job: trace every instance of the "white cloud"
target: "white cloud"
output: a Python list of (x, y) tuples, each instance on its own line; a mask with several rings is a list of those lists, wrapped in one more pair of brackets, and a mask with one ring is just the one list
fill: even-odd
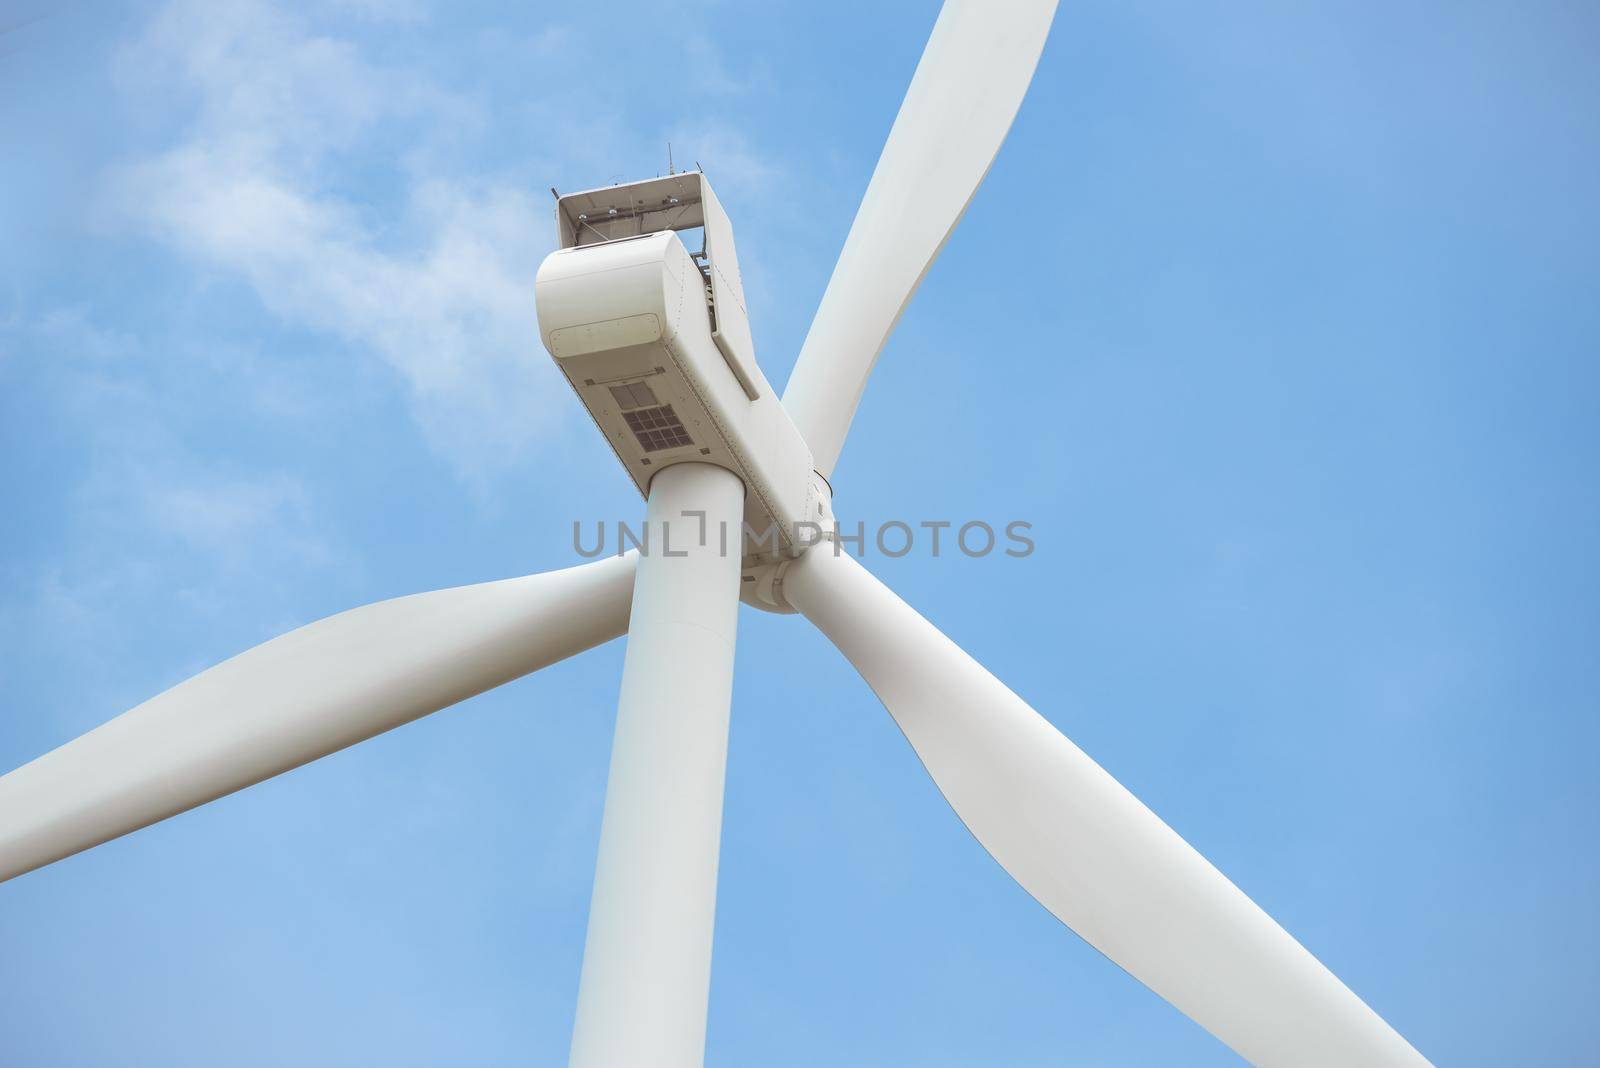
[[(206, 483), (153, 484), (142, 487), (143, 502), (149, 524), (174, 535), (189, 545), (217, 555), (229, 555), (249, 548), (263, 533), (298, 527), (304, 520), (308, 500), (301, 482), (281, 474), (253, 480), (217, 481)], [(312, 552), (320, 556), (321, 549), (306, 541)]]
[[(122, 166), (113, 180), (115, 212), (198, 262), (243, 278), (268, 309), (288, 323), (326, 333), (385, 361), (406, 382), (416, 415), (435, 446), (472, 480), (480, 480), (526, 455), (557, 407), (556, 380), (538, 345), (531, 279), (548, 241), (547, 205), (514, 182), (465, 181), (422, 162), (436, 158), (412, 131), (469, 127), (477, 121), (467, 103), (430, 84), (414, 70), (372, 64), (353, 43), (318, 34), (293, 17), (249, 0), (224, 5), (177, 0), (163, 8), (123, 62), (134, 90), (154, 95), (174, 87), (195, 105), (194, 117), (171, 147)], [(397, 131), (404, 141), (400, 219), (375, 220), (361, 199), (341, 189), (345, 154)]]
[(700, 92), (712, 95), (737, 95), (746, 91), (746, 83), (732, 74), (715, 44), (706, 36), (696, 35), (690, 37), (686, 43), (686, 68), (692, 72), (693, 83)]
[[(574, 411), (539, 343), (531, 280), (550, 242), (549, 203), (531, 173), (581, 171), (599, 184), (640, 145), (672, 141), (682, 163), (703, 161), (724, 197), (751, 204), (770, 200), (784, 173), (737, 131), (710, 114), (643, 133), (630, 122), (574, 121), (571, 95), (600, 91), (567, 69), (584, 44), (576, 32), (559, 26), (480, 41), (489, 85), (496, 71), (517, 70), (520, 91), (476, 97), (440, 81), (424, 64), (374, 59), (379, 54), (416, 54), (407, 47), (388, 50), (255, 0), (170, 0), (123, 55), (120, 66), (129, 97), (154, 123), (188, 115), (163, 145), (116, 168), (106, 202), (117, 221), (151, 235), (198, 265), (247, 284), (266, 309), (288, 325), (321, 333), (391, 368), (410, 396), (412, 413), (435, 449), (476, 489), (532, 456), (542, 437)], [(743, 91), (707, 40), (691, 35), (685, 42), (708, 94)], [(510, 129), (559, 161), (542, 163), (491, 147)], [(415, 8), (363, 5), (359, 13), (421, 21)], [(472, 173), (471, 163), (485, 154), (522, 173)], [(741, 249), (748, 274), (759, 274), (759, 248)]]

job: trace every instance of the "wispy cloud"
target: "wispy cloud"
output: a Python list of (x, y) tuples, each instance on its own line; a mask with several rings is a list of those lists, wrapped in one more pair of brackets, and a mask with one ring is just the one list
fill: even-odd
[[(152, 363), (177, 365), (174, 378), (199, 369), (184, 353), (164, 348), (153, 350), (138, 338), (97, 326), (77, 310), (59, 309), (33, 321), (5, 325), (0, 340), (31, 363), (30, 385), (37, 402), (53, 411), (83, 452), (83, 474), (70, 491), (73, 505), (54, 551), (55, 565), (34, 583), (33, 595), (44, 605), (73, 606), (66, 615), (81, 622), (93, 615), (96, 600), (111, 600), (144, 582), (147, 562), (177, 556), (194, 590), (210, 589), (288, 564), (304, 569), (326, 566), (334, 556), (319, 530), (313, 502), (301, 478), (289, 471), (238, 467), (218, 455), (193, 448), (176, 429), (175, 409), (188, 401), (167, 391), (167, 380), (149, 377)], [(94, 575), (90, 582), (62, 578), (67, 573)]]
[(99, 326), (78, 309), (62, 308), (31, 319), (12, 317), (0, 323), (0, 364), (70, 451), (65, 462), (19, 452), (12, 459), (24, 478), (37, 476), (42, 464), (54, 486), (52, 510), (34, 518), (49, 534), (33, 554), (0, 562), (0, 635), (15, 655), (0, 677), (42, 660), (74, 673), (60, 688), (62, 706), (46, 713), (77, 729), (136, 699), (148, 680), (102, 669), (102, 664), (143, 649), (147, 633), (185, 631), (195, 638), (195, 655), (174, 675), (169, 664), (153, 676), (159, 684), (196, 671), (240, 646), (288, 628), (236, 620), (241, 603), (280, 617), (296, 612), (282, 577), (325, 578), (337, 560), (342, 571), (353, 565), (336, 553), (316, 496), (298, 472), (231, 456), (214, 441), (197, 447), (186, 379), (214, 380), (221, 372), (182, 347)]
[(708, 38), (702, 35), (694, 35), (686, 43), (687, 68), (692, 72), (693, 83), (700, 92), (712, 95), (730, 95), (742, 93), (748, 89), (746, 81), (734, 75), (727, 65), (719, 48)]
[[(417, 417), (435, 446), (471, 478), (483, 478), (525, 456), (556, 409), (554, 376), (537, 358), (537, 333), (530, 280), (547, 242), (547, 206), (515, 182), (459, 178), (427, 162), (437, 158), (413, 131), (462, 129), (477, 122), (468, 103), (410, 70), (373, 62), (356, 46), (252, 0), (220, 5), (179, 0), (166, 6), (124, 57), (132, 90), (153, 95), (175, 92), (191, 101), (193, 117), (167, 147), (121, 166), (110, 185), (115, 216), (155, 236), (189, 258), (246, 280), (266, 308), (290, 324), (324, 333), (382, 360), (402, 377)], [(365, 200), (351, 192), (342, 165), (355, 147), (397, 140), (398, 219), (376, 219)]]
[[(282, 474), (260, 479), (146, 485), (141, 494), (150, 524), (175, 536), (186, 544), (222, 557), (247, 548), (263, 530), (291, 529), (304, 521), (309, 503), (302, 483)], [(295, 538), (307, 555), (323, 555), (321, 548), (314, 540)]]

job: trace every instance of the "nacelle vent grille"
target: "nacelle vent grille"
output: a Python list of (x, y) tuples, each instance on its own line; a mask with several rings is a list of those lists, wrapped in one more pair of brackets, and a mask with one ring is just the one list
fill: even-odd
[(622, 413), (627, 424), (634, 433), (641, 447), (648, 453), (695, 444), (670, 404), (657, 407), (639, 409)]

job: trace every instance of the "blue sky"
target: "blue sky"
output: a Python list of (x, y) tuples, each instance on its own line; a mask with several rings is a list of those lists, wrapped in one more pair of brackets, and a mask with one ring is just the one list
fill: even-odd
[[(1522, 3), (1067, 3), (1009, 143), (885, 352), (834, 480), (843, 518), (1031, 520), (1039, 550), (1025, 560), (918, 554), (868, 565), (1151, 805), (1439, 1065), (1575, 1065), (1600, 1059), (1596, 747), (1600, 402), (1597, 18), (1589, 4)], [(641, 505), (537, 342), (530, 281), (553, 240), (548, 192), (655, 174), (674, 155), (703, 165), (735, 221), (761, 363), (783, 382), (933, 19), (935, 4), (712, 4), (519, 7), (344, 2), (318, 15), (183, 0), (146, 6), (81, 4), (0, 35), (0, 767), (16, 766), (225, 656), (303, 622), (387, 596), (565, 566), (572, 519), (637, 517)], [(299, 771), (0, 887), (0, 1062), (17, 1066), (565, 1063), (622, 653), (616, 643)], [(742, 615), (708, 1050), (708, 1065), (1223, 1065), (1232, 1054), (1071, 935), (1003, 875), (947, 809), (890, 720), (836, 652), (796, 619)], [(0, 28), (39, 9), (0, 3)]]

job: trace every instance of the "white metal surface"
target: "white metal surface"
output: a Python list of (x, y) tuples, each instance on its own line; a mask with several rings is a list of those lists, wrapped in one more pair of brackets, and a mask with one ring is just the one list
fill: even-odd
[(822, 545), (788, 566), (784, 593), (850, 660), (890, 712), (951, 807), (990, 854), (1035, 898), (1094, 947), (1259, 1067), (1337, 1068), (1427, 1065), (1420, 1054), (1232, 883), (1079, 748), (852, 559)]
[(666, 230), (679, 231), (701, 228), (703, 244), (699, 253), (708, 274), (713, 339), (750, 400), (757, 400), (769, 387), (759, 376), (732, 224), (706, 177), (698, 172), (687, 172), (568, 194), (558, 199), (556, 215), (561, 248), (606, 242)]
[(824, 477), (832, 474), (868, 378), (888, 336), (988, 170), (1017, 113), (1039, 59), (1057, 5), (1055, 0), (946, 0), (885, 145), (785, 391), (783, 401), (810, 448), (816, 468)]
[[(657, 471), (677, 463), (709, 463), (731, 470), (748, 488), (744, 516), (757, 535), (747, 540), (741, 552), (775, 558), (792, 554), (800, 545), (799, 523), (816, 520), (824, 509), (808, 448), (757, 366), (751, 364), (759, 397), (752, 402), (712, 337), (704, 278), (675, 233), (667, 230), (560, 250), (547, 257), (538, 273), (536, 288), (540, 335), (642, 494)], [(650, 439), (665, 412), (670, 437)], [(642, 417), (650, 420), (646, 430), (629, 422)]]
[(324, 756), (618, 636), (626, 627), (635, 562), (631, 554), (551, 573), (419, 594), (361, 607), (307, 625), (229, 659), (0, 778), (0, 882)]
[(708, 464), (680, 464), (656, 474), (648, 501), (649, 548), (638, 568), (570, 1061), (573, 1068), (698, 1068), (703, 1058), (738, 599), (739, 560), (735, 551), (721, 552), (719, 526), (739, 523), (744, 489), (730, 471)]

